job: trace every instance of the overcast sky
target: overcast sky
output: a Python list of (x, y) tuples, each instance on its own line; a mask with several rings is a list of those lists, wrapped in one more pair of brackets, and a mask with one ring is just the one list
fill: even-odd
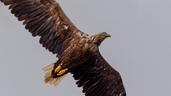
[[(117, 70), (121, 73), (122, 77), (128, 96), (171, 96), (170, 90), (171, 88), (171, 28), (171, 0), (59, 0), (61, 5), (65, 12), (74, 23), (83, 31), (90, 34), (94, 34), (98, 32), (102, 32), (104, 31), (109, 32), (112, 36), (112, 38), (108, 39), (101, 45), (100, 49), (103, 55), (108, 62)], [(25, 30), (21, 22), (18, 22), (17, 20), (4, 5), (0, 3), (0, 65), (0, 95), (3, 96), (84, 96), (81, 92), (81, 88), (77, 88), (71, 74), (68, 74), (66, 78), (62, 81), (60, 85), (55, 87), (44, 84), (43, 79), (44, 74), (42, 68), (46, 65), (52, 63), (56, 61), (55, 55), (53, 55), (49, 52), (43, 48), (41, 46), (38, 41), (38, 38), (33, 38), (29, 32)]]

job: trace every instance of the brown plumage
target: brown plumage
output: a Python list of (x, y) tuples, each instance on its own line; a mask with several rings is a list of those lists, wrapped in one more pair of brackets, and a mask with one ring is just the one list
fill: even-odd
[(42, 45), (44, 47), (54, 54), (57, 54), (58, 60), (54, 64), (48, 65), (45, 69), (45, 82), (47, 83), (56, 85), (60, 79), (64, 77), (68, 72), (72, 73), (75, 80), (77, 80), (76, 84), (80, 87), (83, 87), (83, 93), (85, 93), (85, 96), (126, 96), (126, 94), (121, 78), (120, 74), (107, 63), (101, 55), (98, 48), (103, 40), (111, 36), (105, 32), (102, 32), (98, 34), (90, 36), (80, 31), (67, 17), (64, 13), (59, 4), (54, 0), (0, 0), (2, 2), (6, 5), (8, 5), (11, 10), (11, 13), (17, 17), (19, 21), (22, 21), (25, 26), (33, 36), (40, 36), (40, 42)]

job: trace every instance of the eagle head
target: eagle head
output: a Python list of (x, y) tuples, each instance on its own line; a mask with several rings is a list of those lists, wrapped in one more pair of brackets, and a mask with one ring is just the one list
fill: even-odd
[(96, 34), (92, 36), (93, 42), (95, 44), (99, 46), (103, 40), (104, 41), (107, 37), (111, 37), (111, 35), (106, 32), (103, 32)]

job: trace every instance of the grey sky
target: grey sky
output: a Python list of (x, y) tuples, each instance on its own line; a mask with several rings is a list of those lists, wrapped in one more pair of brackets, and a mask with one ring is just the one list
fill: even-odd
[[(171, 82), (170, 84), (171, 79), (170, 75), (171, 71), (171, 24), (171, 0), (73, 0), (59, 0), (61, 5), (65, 12), (78, 27), (83, 31), (90, 34), (94, 34), (97, 32), (108, 31), (112, 36), (112, 38), (108, 39), (102, 44), (100, 48), (103, 55), (111, 65), (121, 73), (123, 81), (127, 91), (128, 96), (170, 96)], [(81, 92), (81, 88), (76, 88), (75, 82), (70, 74), (62, 81), (60, 85), (55, 87), (51, 86), (45, 85), (43, 81), (43, 72), (42, 68), (47, 64), (55, 62), (56, 59), (54, 55), (42, 48), (38, 41), (38, 38), (33, 38), (30, 33), (27, 32), (22, 25), (22, 23), (17, 21), (17, 20), (1, 2), (0, 5), (0, 63), (0, 84), (1, 96), (84, 96)]]

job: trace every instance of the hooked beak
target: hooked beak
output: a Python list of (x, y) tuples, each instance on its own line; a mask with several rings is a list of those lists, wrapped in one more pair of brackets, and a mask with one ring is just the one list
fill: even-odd
[(109, 35), (108, 33), (106, 37), (111, 37), (110, 33)]

